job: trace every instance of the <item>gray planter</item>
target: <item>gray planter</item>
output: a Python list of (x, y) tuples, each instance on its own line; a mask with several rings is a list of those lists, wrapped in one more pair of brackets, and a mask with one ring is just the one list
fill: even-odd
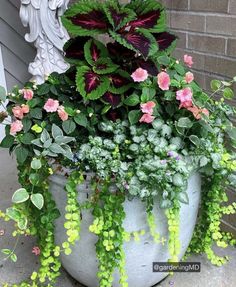
[[(125, 229), (130, 232), (137, 231), (144, 229), (148, 232), (142, 237), (139, 243), (132, 240), (124, 245), (126, 257), (126, 271), (127, 269), (129, 287), (151, 287), (166, 277), (168, 273), (152, 273), (152, 262), (166, 262), (169, 258), (169, 256), (167, 244), (163, 245), (154, 243), (148, 231), (148, 227), (146, 221), (146, 216), (144, 204), (140, 200), (136, 199), (131, 201), (127, 200), (124, 204), (126, 214), (126, 218), (124, 224)], [(82, 216), (81, 231), (81, 237), (74, 247), (72, 254), (68, 256), (62, 254), (61, 260), (64, 267), (76, 280), (88, 287), (98, 287), (99, 285), (96, 275), (98, 268), (98, 263), (96, 258), (95, 245), (97, 238), (95, 235), (89, 232), (88, 227), (93, 223), (93, 217), (88, 210), (83, 212)], [(189, 205), (182, 204), (181, 209), (180, 229), (181, 251), (179, 259), (182, 258), (190, 242), (196, 222), (199, 205), (201, 188), (201, 179), (199, 174), (195, 174), (189, 179), (187, 192), (189, 196), (190, 201)], [(55, 175), (51, 177), (51, 191), (56, 201), (58, 207), (61, 213), (61, 217), (56, 221), (56, 239), (58, 245), (66, 240), (66, 233), (63, 226), (66, 201), (66, 193), (64, 189), (66, 178), (59, 175)], [(154, 212), (158, 228), (157, 232), (162, 236), (168, 239), (168, 227), (166, 218), (163, 210), (159, 209), (157, 203), (154, 208)], [(89, 189), (89, 182), (78, 189), (78, 196), (79, 202), (84, 202), (91, 191)], [(113, 287), (119, 287), (119, 274), (115, 271)]]

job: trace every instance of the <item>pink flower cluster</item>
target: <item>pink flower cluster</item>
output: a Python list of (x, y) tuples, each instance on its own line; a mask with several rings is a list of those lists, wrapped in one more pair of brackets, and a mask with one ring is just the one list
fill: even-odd
[(29, 106), (27, 105), (20, 105), (22, 106), (17, 106), (12, 109), (13, 114), (15, 117), (19, 119), (23, 119), (24, 115), (25, 114), (29, 113)]
[(23, 125), (21, 121), (19, 120), (17, 120), (13, 122), (10, 126), (10, 134), (12, 135), (16, 135), (16, 133), (21, 131), (23, 129)]
[(197, 120), (199, 120), (202, 118), (202, 114), (204, 114), (207, 116), (209, 116), (209, 111), (205, 108), (202, 109), (195, 106), (193, 104), (192, 98), (193, 94), (191, 88), (187, 87), (188, 88), (185, 88), (176, 92), (176, 99), (180, 101), (180, 108), (185, 108), (190, 111)]
[(186, 54), (185, 56), (184, 54), (184, 62), (187, 66), (191, 68), (194, 63), (192, 57)]
[(33, 98), (34, 92), (30, 89), (22, 89), (20, 92), (22, 93), (25, 100), (31, 100)]
[(57, 112), (59, 117), (60, 117), (62, 121), (64, 121), (68, 120), (68, 114), (65, 110), (64, 106), (60, 106), (58, 100), (48, 99), (44, 106), (44, 109), (48, 112), (50, 113)]
[(37, 246), (36, 246), (32, 248), (32, 253), (36, 255), (37, 256), (39, 256), (41, 252), (40, 248)]
[(167, 89), (168, 91), (171, 83), (170, 76), (169, 77), (168, 73), (164, 72), (162, 72), (157, 75), (157, 79), (158, 85), (160, 89), (166, 91)]
[(156, 103), (152, 101), (150, 101), (146, 103), (139, 105), (141, 106), (141, 110), (144, 114), (143, 115), (139, 121), (139, 122), (143, 123), (141, 122), (148, 123), (152, 123), (154, 121), (155, 117), (153, 115), (153, 109), (156, 105)]
[(137, 69), (136, 70), (136, 71), (132, 73), (131, 77), (133, 78), (134, 82), (142, 82), (146, 80), (147, 80), (148, 76), (148, 72), (145, 69), (139, 68)]

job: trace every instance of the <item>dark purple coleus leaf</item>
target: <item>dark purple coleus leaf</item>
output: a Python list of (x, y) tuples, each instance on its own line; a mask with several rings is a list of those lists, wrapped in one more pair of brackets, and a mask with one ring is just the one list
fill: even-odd
[(145, 57), (147, 57), (150, 51), (151, 46), (151, 42), (149, 38), (140, 33), (136, 32), (125, 32), (121, 34), (122, 39), (123, 38), (137, 50)]
[(99, 30), (106, 30), (108, 26), (108, 23), (105, 15), (102, 11), (98, 10), (93, 10), (88, 13), (84, 14), (78, 14), (74, 16), (69, 18), (74, 25), (82, 27), (83, 29), (92, 30), (94, 29)]
[(154, 36), (159, 46), (159, 50), (162, 51), (168, 49), (171, 45), (177, 38), (176, 36), (167, 32), (162, 32), (164, 33), (160, 33), (154, 34)]
[(130, 84), (129, 78), (128, 80), (126, 77), (124, 77), (117, 73), (113, 73), (115, 74), (110, 75), (110, 77), (109, 77), (111, 82), (114, 87), (118, 89), (122, 87), (123, 86)]
[(130, 60), (135, 57), (135, 52), (125, 47), (117, 42), (113, 42), (115, 43), (109, 43), (107, 44), (107, 48), (111, 57), (114, 57), (115, 59), (120, 58), (122, 59), (127, 58)]
[(121, 114), (119, 112), (117, 108), (116, 110), (112, 110), (108, 111), (107, 116), (108, 119), (114, 122), (119, 119), (121, 118)]
[(138, 15), (137, 19), (133, 21), (132, 21), (128, 24), (133, 28), (140, 28), (149, 29), (154, 28), (160, 18), (161, 14), (161, 9), (157, 9), (159, 10), (149, 11), (149, 12), (142, 15)]
[(150, 75), (155, 76), (158, 74), (158, 70), (154, 62), (150, 60), (145, 61), (144, 59), (138, 59), (134, 62), (133, 63), (133, 67), (132, 69), (133, 71), (137, 69), (137, 68), (141, 68), (147, 70)]
[(88, 92), (88, 94), (92, 92), (92, 91), (97, 89), (97, 88), (101, 83), (100, 76), (92, 71), (89, 71), (84, 74), (85, 82), (85, 90), (87, 94)]
[(80, 60), (84, 60), (84, 46), (86, 42), (87, 42), (89, 38), (87, 37), (76, 37), (78, 38), (72, 39), (66, 43), (64, 47), (65, 55), (68, 58), (76, 59)]
[(119, 95), (114, 94), (110, 92), (106, 92), (103, 97), (103, 100), (112, 105), (112, 107), (116, 107), (120, 104), (121, 100), (121, 96)]
[(128, 13), (124, 12), (118, 12), (115, 8), (111, 7), (109, 9), (110, 15), (113, 20), (114, 24), (116, 27), (120, 25), (123, 20), (128, 16)]
[(94, 40), (91, 44), (90, 49), (91, 56), (93, 61), (97, 61), (101, 55), (101, 52), (98, 47), (95, 43)]

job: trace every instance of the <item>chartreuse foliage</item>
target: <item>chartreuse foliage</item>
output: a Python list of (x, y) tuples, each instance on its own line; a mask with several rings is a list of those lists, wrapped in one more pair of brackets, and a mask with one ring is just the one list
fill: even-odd
[[(37, 237), (41, 264), (38, 271), (33, 272), (30, 281), (12, 285), (15, 287), (53, 287), (60, 272), (60, 254), (71, 255), (73, 245), (80, 239), (81, 212), (85, 209), (90, 210), (95, 219), (88, 230), (97, 236), (96, 251), (99, 264), (98, 278), (100, 287), (112, 287), (113, 271), (118, 268), (120, 275), (120, 286), (128, 287), (123, 246), (124, 241), (140, 241), (143, 235), (149, 232), (156, 244), (168, 244), (170, 262), (179, 261), (180, 245), (180, 210), (182, 204), (188, 204), (192, 200), (186, 192), (189, 177), (194, 172), (201, 173), (203, 185), (202, 200), (198, 223), (187, 254), (205, 252), (213, 264), (220, 265), (226, 262), (227, 257), (218, 257), (211, 247), (216, 243), (220, 248), (235, 243), (232, 235), (221, 231), (220, 224), (223, 215), (236, 213), (236, 204), (226, 205), (227, 199), (225, 191), (228, 186), (235, 186), (236, 158), (230, 147), (236, 147), (236, 130), (231, 119), (235, 114), (235, 109), (224, 102), (233, 98), (232, 85), (236, 80), (228, 81), (213, 80), (211, 86), (213, 93), (209, 95), (201, 89), (195, 81), (187, 79), (189, 70), (171, 55), (177, 38), (166, 29), (165, 8), (155, 0), (133, 0), (123, 5), (116, 0), (98, 1), (81, 0), (71, 6), (64, 15), (63, 22), (73, 38), (65, 45), (66, 57), (71, 64), (71, 69), (63, 75), (51, 74), (44, 84), (26, 83), (23, 90), (16, 87), (7, 97), (4, 89), (0, 87), (0, 104), (5, 108), (5, 99), (9, 101), (6, 110), (0, 113), (0, 123), (5, 125), (6, 135), (0, 146), (15, 153), (18, 165), (20, 189), (14, 192), (12, 199), (13, 204), (4, 212), (0, 212), (0, 218), (6, 221), (13, 220), (15, 224), (16, 245), (13, 249), (5, 248), (1, 250), (6, 259), (17, 260), (17, 244), (21, 235), (33, 235)], [(62, 172), (67, 166), (65, 192), (67, 196), (64, 225), (67, 238), (60, 247), (54, 243), (54, 222), (60, 215), (49, 189), (50, 174)], [(142, 229), (128, 232), (122, 227), (125, 219), (124, 200), (138, 198), (146, 205), (148, 231)], [(153, 212), (154, 205), (158, 205), (166, 215), (168, 224), (168, 238), (157, 232), (158, 223)], [(84, 202), (78, 202), (78, 193), (87, 179), (90, 174), (91, 196)], [(139, 67), (146, 78), (135, 83), (133, 74)], [(160, 87), (159, 75), (169, 76), (169, 84), (167, 88)], [(181, 102), (177, 97), (178, 91), (184, 99), (186, 91), (191, 93), (191, 102)], [(144, 115), (150, 121), (141, 121)], [(53, 106), (47, 106), (48, 100)], [(215, 94), (222, 99), (217, 100)]]

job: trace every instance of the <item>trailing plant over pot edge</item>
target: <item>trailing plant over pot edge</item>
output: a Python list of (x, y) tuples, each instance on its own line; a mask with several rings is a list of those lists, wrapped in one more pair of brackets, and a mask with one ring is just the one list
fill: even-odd
[[(150, 232), (156, 242), (160, 243), (159, 235), (155, 233), (156, 228), (152, 210), (154, 202), (158, 201), (168, 217), (169, 231), (168, 243), (171, 262), (178, 260), (179, 244), (178, 236), (180, 203), (188, 204), (188, 197), (185, 191), (190, 174), (194, 171), (200, 172), (203, 180), (202, 202), (199, 220), (186, 256), (195, 253), (205, 253), (213, 264), (222, 265), (228, 258), (217, 256), (212, 249), (214, 243), (223, 248), (236, 242), (230, 234), (220, 230), (220, 220), (224, 214), (235, 214), (236, 204), (224, 205), (228, 200), (225, 192), (228, 186), (235, 186), (236, 159), (233, 151), (236, 141), (236, 130), (231, 121), (236, 109), (225, 102), (233, 97), (231, 86), (236, 80), (226, 81), (213, 80), (211, 84), (213, 92), (210, 96), (200, 88), (189, 69), (193, 64), (193, 58), (185, 54), (184, 64), (170, 55), (175, 48), (176, 36), (168, 32), (166, 25), (165, 11), (162, 5), (154, 0), (135, 0), (123, 6), (116, 1), (99, 2), (93, 0), (78, 2), (71, 6), (62, 19), (68, 31), (73, 37), (65, 46), (65, 54), (72, 68), (66, 73), (61, 75), (54, 73), (48, 76), (44, 84), (38, 86), (33, 82), (26, 83), (24, 89), (15, 88), (7, 96), (1, 87), (0, 93), (1, 105), (8, 100), (6, 111), (0, 113), (1, 122), (5, 125), (6, 135), (0, 145), (16, 155), (19, 173), (19, 183), (23, 186), (12, 195), (13, 205), (0, 214), (1, 219), (16, 221), (13, 236), (32, 235), (37, 237), (38, 243), (33, 252), (40, 256), (41, 267), (33, 273), (30, 280), (12, 286), (52, 286), (60, 273), (60, 253), (71, 254), (71, 248), (80, 237), (81, 210), (90, 208), (95, 220), (88, 229), (99, 237), (96, 246), (99, 263), (99, 274), (100, 286), (112, 286), (112, 275), (115, 268), (121, 271), (120, 286), (126, 286), (125, 261), (122, 244), (130, 235), (121, 227), (125, 216), (123, 205), (125, 199), (139, 198), (145, 203)], [(65, 191), (67, 195), (66, 218), (67, 241), (60, 246), (54, 244), (54, 222), (60, 215), (48, 187), (50, 175), (60, 172), (65, 167), (70, 170)], [(77, 200), (77, 185), (83, 183), (90, 172), (94, 174), (90, 182), (95, 195), (82, 206)], [(15, 250), (1, 249), (5, 257), (17, 261)], [(117, 187), (117, 192), (109, 192), (112, 185)], [(115, 211), (115, 218), (105, 221)], [(108, 42), (104, 45), (104, 34)]]

